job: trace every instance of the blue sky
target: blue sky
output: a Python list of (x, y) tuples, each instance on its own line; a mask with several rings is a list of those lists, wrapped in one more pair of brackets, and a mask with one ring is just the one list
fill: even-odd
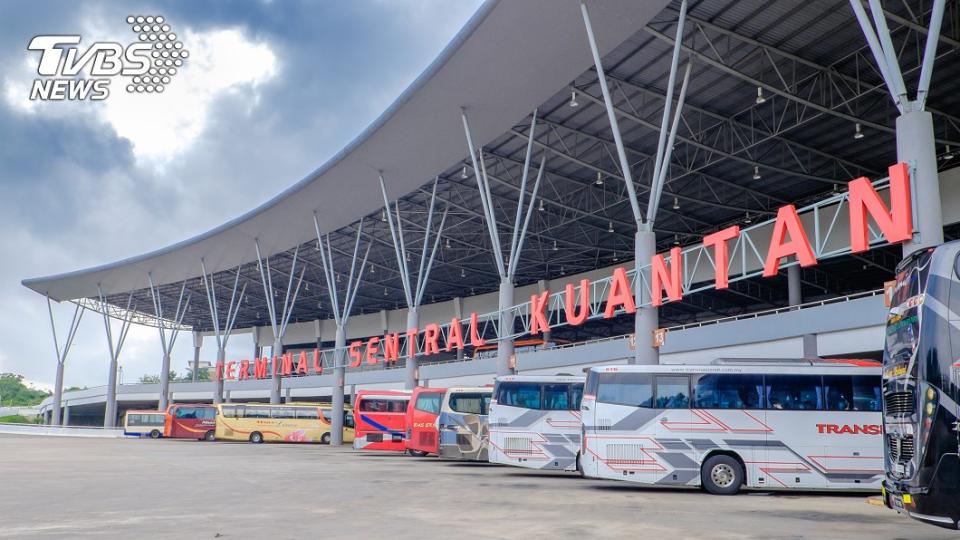
[[(21, 279), (88, 267), (149, 251), (202, 232), (259, 205), (327, 160), (373, 121), (434, 58), (477, 9), (480, 0), (348, 0), (324, 2), (259, 1), (253, 2), (0, 2), (0, 231), (0, 248), (7, 258), (0, 270), (0, 299), (5, 315), (0, 326), (0, 372), (12, 371), (42, 386), (53, 382), (55, 359), (45, 301), (19, 284)], [(30, 102), (28, 98), (40, 53), (26, 50), (32, 37), (39, 34), (80, 34), (83, 43), (114, 40), (125, 43), (134, 37), (126, 20), (127, 15), (163, 15), (192, 55), (162, 95), (125, 95), (114, 82), (112, 96), (102, 103)], [(108, 357), (102, 317), (87, 313), (67, 363), (67, 386), (105, 385)], [(121, 354), (125, 383), (159, 370), (160, 346), (156, 329), (135, 328)], [(172, 364), (180, 372), (192, 356), (189, 336), (179, 338)], [(230, 342), (231, 354), (246, 354), (253, 348), (249, 336), (240, 335)], [(68, 306), (58, 306), (55, 313), (62, 332), (69, 314)], [(204, 359), (214, 360), (216, 348), (205, 342)]]

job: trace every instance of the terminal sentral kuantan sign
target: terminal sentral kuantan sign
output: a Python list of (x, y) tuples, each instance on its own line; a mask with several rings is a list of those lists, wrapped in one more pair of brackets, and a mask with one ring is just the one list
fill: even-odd
[[(887, 243), (904, 242), (913, 236), (913, 219), (908, 165), (903, 162), (889, 167), (889, 206), (885, 203), (872, 183), (864, 176), (848, 183), (849, 253), (861, 253), (871, 248), (869, 216)], [(403, 356), (411, 358), (461, 350), (467, 346), (478, 347), (486, 344), (477, 313), (471, 313), (468, 319), (453, 318), (448, 325), (428, 324), (423, 328), (414, 328), (351, 342), (340, 355), (348, 367), (358, 367), (362, 364), (395, 363)], [(581, 280), (578, 287), (568, 283), (562, 294), (560, 323), (572, 326), (583, 325), (591, 316), (589, 305), (602, 301), (602, 318), (608, 319), (619, 315), (637, 313), (636, 280), (633, 285), (624, 266), (613, 269), (608, 285), (601, 289), (592, 286), (589, 280)], [(802, 267), (817, 265), (818, 259), (795, 205), (785, 205), (777, 211), (762, 268), (762, 277), (776, 276), (783, 258), (795, 258)], [(281, 376), (323, 374), (322, 355), (328, 352), (315, 349), (309, 355), (306, 351), (275, 356), (272, 363), (266, 358), (218, 363), (215, 377), (231, 380), (272, 377), (277, 370)], [(653, 256), (649, 266), (651, 306), (660, 306), (666, 301), (682, 301), (684, 268), (680, 247), (673, 247), (667, 256), (660, 254)], [(730, 245), (741, 235), (740, 226), (734, 225), (704, 236), (702, 243), (714, 263), (713, 288), (724, 289), (729, 286)], [(551, 328), (548, 310), (549, 290), (531, 297), (524, 331), (534, 337)], [(591, 294), (603, 289), (603, 298), (591, 298)]]

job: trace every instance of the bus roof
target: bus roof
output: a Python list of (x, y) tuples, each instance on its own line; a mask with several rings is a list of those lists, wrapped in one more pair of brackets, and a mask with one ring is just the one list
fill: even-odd
[(782, 374), (786, 375), (819, 374), (846, 375), (880, 375), (882, 369), (880, 365), (860, 366), (837, 364), (756, 364), (722, 365), (704, 364), (694, 365), (690, 364), (658, 365), (627, 365), (601, 366), (589, 368), (590, 372), (600, 373), (623, 372), (631, 373), (676, 374), (695, 374), (718, 373), (741, 374)]
[(449, 387), (446, 393), (448, 394), (468, 392), (491, 392), (492, 394), (493, 388), (490, 386), (485, 386), (483, 387)]
[(581, 383), (585, 381), (585, 376), (563, 375), (507, 375), (496, 377), (496, 382), (543, 382), (566, 383)]
[(133, 409), (125, 411), (125, 414), (165, 414), (165, 411), (159, 410), (146, 410)]
[(359, 400), (363, 398), (372, 397), (387, 399), (410, 399), (412, 392), (408, 390), (361, 390), (356, 393), (356, 399)]

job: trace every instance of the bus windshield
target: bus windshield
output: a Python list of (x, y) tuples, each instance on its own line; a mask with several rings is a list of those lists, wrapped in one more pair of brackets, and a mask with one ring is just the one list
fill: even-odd
[(891, 302), (892, 307), (886, 328), (886, 343), (884, 359), (886, 365), (897, 364), (907, 361), (913, 356), (918, 342), (920, 325), (919, 314), (920, 296), (924, 292), (929, 269), (930, 253), (924, 251), (903, 267), (897, 275)]

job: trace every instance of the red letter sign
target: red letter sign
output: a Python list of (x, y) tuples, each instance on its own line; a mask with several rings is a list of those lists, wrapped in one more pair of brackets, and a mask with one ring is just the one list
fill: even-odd
[(392, 334), (388, 334), (384, 336), (383, 344), (384, 352), (384, 359), (386, 363), (395, 362), (399, 359), (400, 343), (400, 333), (394, 333)]
[(464, 342), (460, 319), (453, 317), (449, 326), (446, 348), (446, 352), (451, 352), (454, 347), (461, 351), (464, 347)]
[(570, 326), (578, 326), (584, 323), (587, 319), (589, 315), (589, 299), (590, 283), (588, 279), (581, 279), (580, 286), (579, 303), (580, 309), (578, 312), (575, 308), (577, 301), (574, 292), (574, 287), (572, 283), (567, 284), (565, 288), (565, 314), (567, 322)]
[(714, 250), (715, 282), (715, 288), (719, 290), (728, 288), (728, 276), (729, 252), (727, 242), (739, 236), (740, 232), (739, 226), (735, 225), (703, 237), (703, 243), (705, 247), (713, 246)]
[(245, 380), (249, 378), (249, 366), (250, 362), (247, 360), (241, 360), (239, 369), (238, 374), (238, 380)]
[(618, 267), (614, 269), (603, 318), (608, 319), (613, 317), (616, 310), (619, 306), (623, 306), (627, 314), (632, 314), (636, 313), (636, 307), (633, 296), (626, 273), (623, 267)]
[(320, 354), (319, 349), (315, 348), (313, 352), (313, 369), (315, 374), (319, 375), (323, 373), (323, 369), (322, 365), (320, 361)]
[(267, 377), (268, 369), (268, 365), (269, 361), (267, 357), (262, 357), (254, 360), (254, 376), (258, 379), (262, 379)]
[(471, 345), (475, 347), (479, 347), (485, 345), (486, 341), (480, 335), (478, 325), (478, 317), (476, 312), (472, 312), (470, 317), (470, 321)]
[(426, 324), (424, 335), (424, 354), (427, 355), (438, 354), (440, 351), (438, 341), (440, 332), (438, 324), (433, 323)]
[(867, 178), (861, 177), (848, 183), (849, 193), (851, 250), (854, 254), (869, 250), (867, 218), (868, 213), (872, 217), (888, 242), (893, 243), (909, 240), (913, 232), (911, 200), (908, 168), (905, 163), (899, 163), (888, 168), (890, 179), (890, 200), (892, 209), (888, 209)]
[(680, 301), (682, 297), (682, 256), (680, 247), (675, 247), (670, 250), (671, 263), (669, 272), (662, 254), (653, 255), (651, 262), (652, 284), (652, 306), (659, 306), (663, 304), (662, 295), (664, 287), (667, 291), (668, 298), (672, 301)]
[(235, 370), (236, 361), (230, 361), (226, 363), (226, 370), (225, 379), (232, 380), (236, 378), (234, 370)]
[(306, 375), (308, 374), (308, 363), (306, 351), (301, 351), (299, 356), (297, 365), (296, 369), (296, 373)]
[(378, 344), (381, 338), (375, 336), (368, 339), (366, 346), (366, 360), (368, 364), (376, 364), (377, 360), (376, 356), (379, 351)]
[(353, 361), (349, 365), (349, 367), (355, 368), (359, 366), (362, 360), (362, 356), (359, 349), (363, 345), (363, 341), (354, 341), (349, 345), (348, 350), (349, 355)]
[(550, 292), (545, 291), (539, 295), (531, 295), (530, 322), (529, 335), (536, 335), (543, 331), (549, 331), (549, 323), (546, 314), (546, 309)]
[[(778, 272), (781, 257), (796, 255), (802, 267), (815, 265), (817, 261), (808, 240), (803, 226), (793, 205), (787, 205), (779, 208), (774, 227), (770, 245), (762, 276), (767, 277), (775, 276)], [(791, 241), (786, 241), (785, 237), (789, 233)]]

